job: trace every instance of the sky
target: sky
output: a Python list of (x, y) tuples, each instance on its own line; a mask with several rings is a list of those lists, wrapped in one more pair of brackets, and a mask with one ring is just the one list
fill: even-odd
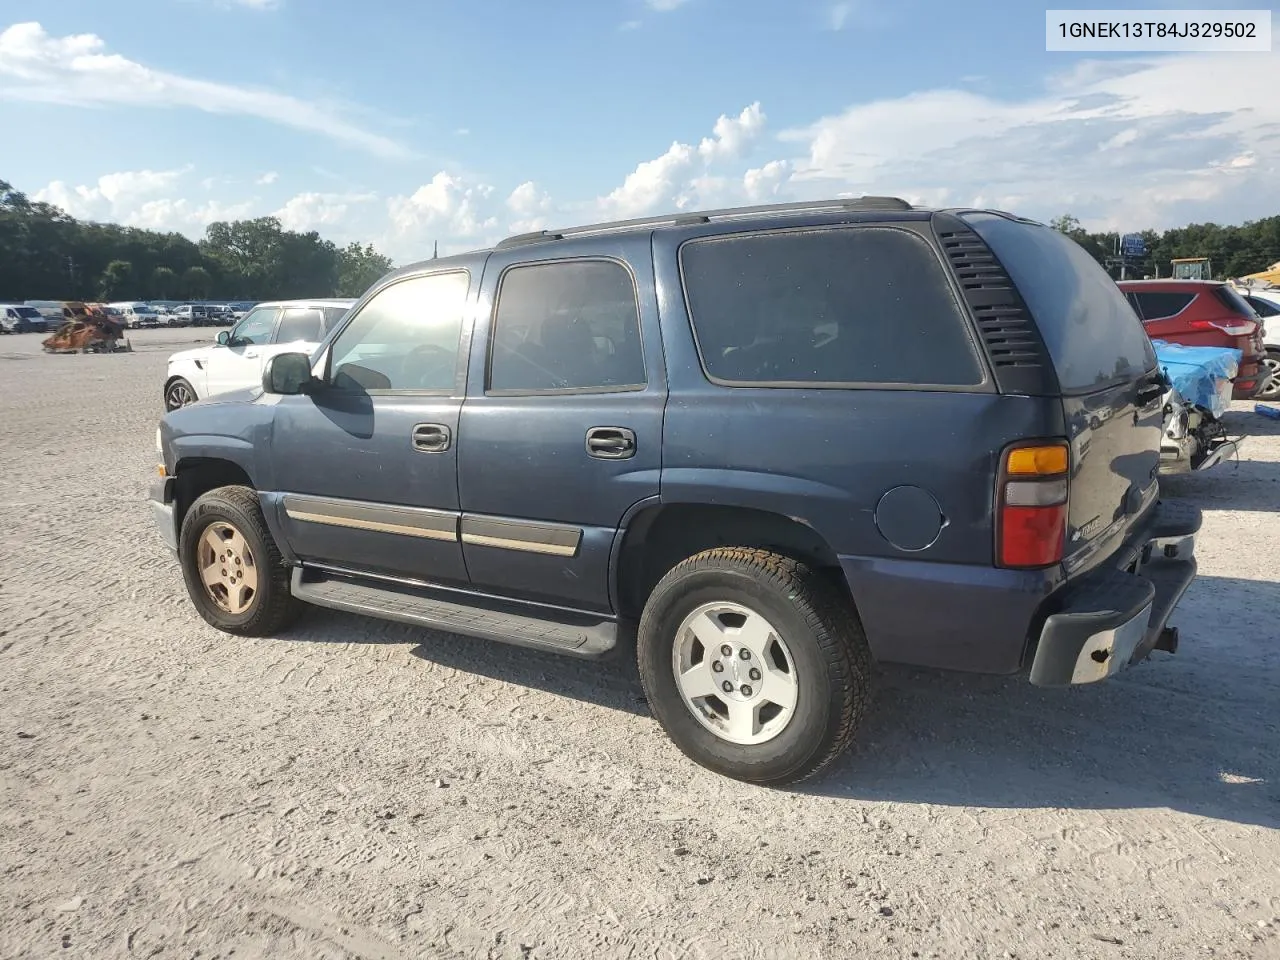
[[(1015, 0), (957, 4), (935, 0), (467, 0), (360, 0), (0, 0), (0, 179), (77, 217), (181, 232), (197, 240), (212, 221), (270, 215), (338, 242), (371, 243), (400, 263), (489, 245), (509, 233), (682, 210), (871, 194), (899, 196), (919, 204), (992, 206), (1044, 220), (1069, 212), (1093, 229), (1160, 229), (1192, 222), (1236, 223), (1280, 213), (1280, 53), (1077, 54), (1045, 51), (1045, 6)], [(1155, 7), (1265, 6), (1164, 1)]]

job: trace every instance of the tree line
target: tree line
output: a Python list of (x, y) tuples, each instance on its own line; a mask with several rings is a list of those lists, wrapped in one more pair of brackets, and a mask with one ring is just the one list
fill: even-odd
[(329, 296), (357, 297), (394, 265), (371, 245), (352, 243), (342, 248), (312, 232), (285, 231), (277, 218), (211, 223), (198, 244), (181, 234), (77, 220), (52, 204), (33, 201), (0, 179), (0, 302), (34, 299), (94, 301), (135, 300), (256, 300)]
[[(314, 232), (286, 231), (274, 217), (210, 224), (198, 244), (181, 234), (77, 220), (54, 205), (33, 201), (0, 179), (0, 302), (33, 299), (104, 301), (124, 299), (247, 300), (325, 296), (357, 297), (392, 267), (392, 261), (368, 245), (337, 246)], [(1144, 230), (1148, 254), (1137, 268), (1149, 275), (1169, 276), (1172, 258), (1209, 256), (1216, 278), (1233, 278), (1260, 271), (1280, 260), (1280, 215), (1238, 225), (1194, 224), (1161, 232)], [(1050, 224), (1076, 241), (1116, 276), (1118, 233), (1085, 231), (1076, 218), (1066, 213)]]
[[(1133, 231), (1142, 235), (1148, 252), (1136, 265), (1144, 276), (1171, 277), (1171, 260), (1182, 258), (1208, 257), (1215, 279), (1232, 279), (1263, 271), (1280, 259), (1280, 215), (1236, 225), (1224, 226), (1212, 223), (1194, 224), (1159, 232), (1153, 230)], [(1120, 234), (1113, 232), (1091, 232), (1084, 230), (1076, 218), (1068, 214), (1054, 219), (1050, 225), (1071, 237), (1114, 275), (1118, 276), (1117, 247)], [(1130, 266), (1130, 277), (1135, 274)]]

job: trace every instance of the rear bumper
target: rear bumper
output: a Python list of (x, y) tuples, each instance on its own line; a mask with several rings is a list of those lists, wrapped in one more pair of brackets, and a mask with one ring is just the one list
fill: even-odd
[(1171, 613), (1196, 575), (1194, 543), (1201, 521), (1200, 510), (1192, 505), (1166, 501), (1160, 503), (1153, 521), (1120, 558), (1118, 566), (1109, 565), (1090, 572), (1067, 588), (1056, 611), (1048, 616), (1038, 638), (1031, 665), (1030, 681), (1037, 686), (1068, 686), (1101, 681), (1146, 658), (1154, 648), (1174, 650), (1177, 636), (1165, 628)]

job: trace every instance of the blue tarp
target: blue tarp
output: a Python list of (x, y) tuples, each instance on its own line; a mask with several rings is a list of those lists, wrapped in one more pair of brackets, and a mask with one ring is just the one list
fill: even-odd
[(1221, 416), (1229, 406), (1232, 390), (1230, 381), (1236, 376), (1243, 352), (1232, 348), (1187, 346), (1154, 339), (1153, 344), (1159, 365), (1166, 373), (1174, 387), (1186, 402), (1208, 409), (1216, 417)]

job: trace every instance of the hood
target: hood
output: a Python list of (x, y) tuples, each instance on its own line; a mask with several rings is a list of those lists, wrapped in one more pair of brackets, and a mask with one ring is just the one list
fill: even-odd
[(196, 361), (207, 360), (215, 346), (213, 345), (207, 345), (177, 352), (171, 355), (168, 359), (168, 363), (184, 361)]

